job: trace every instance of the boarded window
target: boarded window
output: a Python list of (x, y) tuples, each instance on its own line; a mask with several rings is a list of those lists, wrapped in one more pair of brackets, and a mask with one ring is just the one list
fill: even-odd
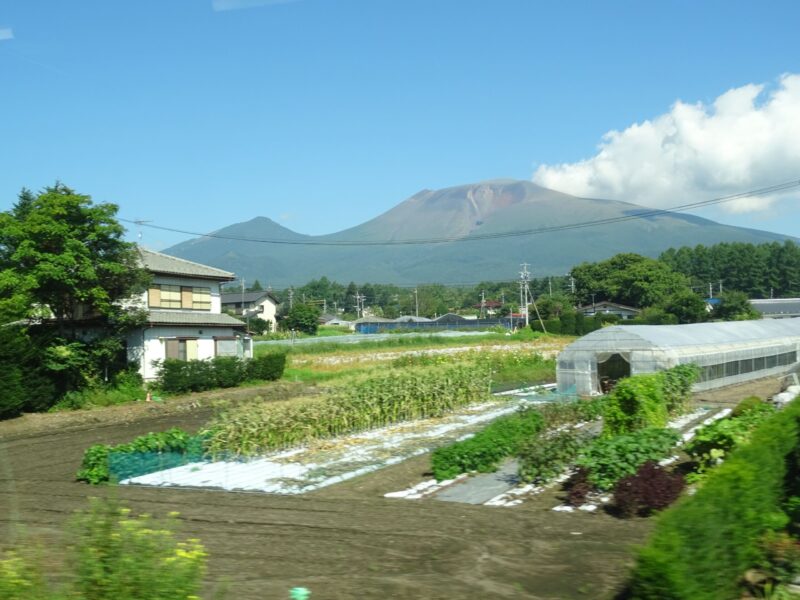
[(211, 292), (210, 288), (200, 287), (196, 287), (192, 289), (192, 303), (191, 308), (197, 310), (204, 310), (211, 311)]
[(161, 303), (161, 290), (160, 286), (152, 286), (148, 291), (148, 305), (151, 307), (160, 307)]
[(181, 287), (181, 307), (185, 309), (192, 309), (192, 287)]
[(160, 297), (161, 295), (160, 308), (181, 308), (181, 290), (180, 286), (172, 285), (163, 285), (162, 283)]

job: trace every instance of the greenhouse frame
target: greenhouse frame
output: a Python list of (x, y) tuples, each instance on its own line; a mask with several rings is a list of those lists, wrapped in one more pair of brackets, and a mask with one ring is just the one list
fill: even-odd
[(560, 353), (557, 362), (557, 380), (559, 393), (587, 396), (603, 393), (618, 379), (631, 375), (656, 372), (682, 364), (695, 364), (701, 368), (700, 378), (693, 388), (698, 391), (721, 387), (759, 378), (785, 374), (797, 369), (800, 349), (800, 318), (792, 318), (674, 325), (627, 325), (606, 327), (579, 338)]

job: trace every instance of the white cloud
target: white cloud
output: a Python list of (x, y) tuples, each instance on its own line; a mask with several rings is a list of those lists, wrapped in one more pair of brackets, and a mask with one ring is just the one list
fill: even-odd
[(0, 41), (10, 40), (14, 39), (13, 30), (9, 27), (0, 27)]
[[(533, 181), (540, 185), (579, 196), (625, 200), (646, 206), (664, 208), (759, 188), (800, 178), (800, 74), (783, 75), (775, 88), (752, 84), (732, 89), (719, 96), (711, 105), (676, 102), (669, 112), (647, 121), (634, 124), (622, 131), (611, 131), (605, 134), (596, 155), (588, 159), (573, 163), (540, 166), (533, 175)], [(742, 198), (722, 204), (727, 211), (735, 213), (754, 212), (768, 208), (779, 196)]]
[(237, 10), (264, 6), (293, 3), (300, 0), (212, 0), (212, 7), (214, 11), (224, 11)]

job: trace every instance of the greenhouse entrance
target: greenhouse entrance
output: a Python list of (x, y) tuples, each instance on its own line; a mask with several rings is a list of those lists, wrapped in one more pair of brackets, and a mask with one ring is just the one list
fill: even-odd
[(601, 393), (608, 393), (616, 384), (620, 379), (631, 376), (631, 369), (629, 361), (619, 353), (609, 355), (604, 361), (598, 360), (597, 366), (598, 380)]

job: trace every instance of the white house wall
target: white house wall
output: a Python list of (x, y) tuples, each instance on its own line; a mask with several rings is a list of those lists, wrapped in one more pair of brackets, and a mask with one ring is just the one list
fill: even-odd
[[(216, 351), (215, 338), (241, 336), (240, 332), (228, 327), (208, 327), (196, 328), (173, 326), (155, 326), (138, 331), (130, 335), (128, 339), (128, 360), (139, 365), (139, 372), (146, 381), (156, 379), (158, 370), (153, 365), (153, 361), (166, 359), (166, 339), (188, 338), (197, 340), (197, 360), (214, 359)], [(252, 354), (252, 347), (249, 339), (244, 339), (245, 356), (249, 358)]]

